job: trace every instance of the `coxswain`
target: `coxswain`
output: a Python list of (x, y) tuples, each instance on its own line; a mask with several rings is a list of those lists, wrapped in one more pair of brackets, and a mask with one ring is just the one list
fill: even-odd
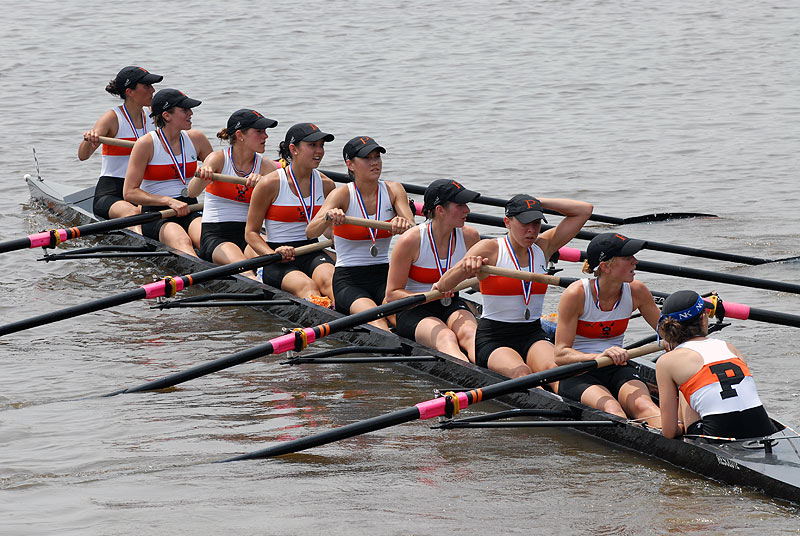
[[(277, 121), (265, 117), (253, 109), (239, 109), (230, 116), (225, 127), (216, 134), (219, 139), (228, 141), (230, 145), (227, 149), (214, 152), (205, 160), (190, 184), (190, 190), (195, 190), (194, 183), (202, 181), (205, 193), (199, 256), (208, 261), (222, 265), (240, 261), (256, 256), (245, 240), (245, 227), (251, 195), (254, 187), (266, 175), (276, 170), (277, 166), (272, 160), (262, 158), (268, 136), (266, 130), (277, 126)], [(245, 178), (248, 183), (244, 185), (212, 180), (214, 173)], [(255, 279), (253, 271), (246, 271), (245, 275)]]
[[(92, 129), (83, 133), (83, 140), (78, 147), (78, 158), (82, 161), (87, 160), (101, 144), (99, 137), (109, 137), (133, 142), (156, 129), (149, 113), (154, 91), (153, 84), (163, 81), (163, 76), (153, 74), (138, 66), (128, 66), (121, 69), (113, 80), (107, 84), (106, 91), (123, 99), (123, 103), (105, 112), (97, 121)], [(100, 177), (95, 187), (93, 203), (93, 211), (96, 216), (105, 219), (125, 217), (141, 213), (139, 207), (124, 200), (123, 193), (123, 185), (132, 148), (103, 145)]]
[[(292, 126), (286, 133), (284, 141), (280, 145), (280, 155), (286, 165), (267, 175), (253, 190), (245, 230), (245, 238), (250, 247), (259, 255), (281, 253), (284, 258), (283, 262), (263, 267), (263, 282), (302, 298), (309, 299), (323, 305), (329, 304), (332, 299), (331, 281), (334, 267), (332, 258), (324, 251), (295, 257), (294, 248), (318, 241), (306, 237), (306, 226), (320, 209), (326, 196), (335, 189), (335, 185), (332, 180), (320, 173), (317, 169), (325, 153), (325, 143), (335, 140), (333, 135), (322, 131), (314, 123), (300, 123)], [(261, 234), (262, 224), (266, 230), (266, 241)]]
[[(592, 214), (593, 206), (585, 202), (566, 199), (535, 198), (529, 195), (520, 194), (512, 197), (505, 206), (504, 223), (509, 232), (503, 237), (481, 240), (467, 252), (467, 256), (458, 264), (449, 270), (433, 288), (442, 291), (450, 290), (463, 280), (477, 275), (480, 280), (480, 288), (483, 299), (483, 309), (476, 335), (476, 364), (496, 371), (508, 377), (518, 377), (555, 367), (553, 344), (542, 329), (540, 320), (547, 285), (480, 273), (483, 264), (537, 273), (545, 273), (547, 260), (574, 237)], [(540, 234), (545, 209), (553, 210), (565, 216), (556, 226)], [(549, 386), (556, 390), (557, 381)]]
[[(481, 195), (466, 188), (456, 181), (449, 179), (437, 179), (426, 188), (424, 196), (423, 214), (428, 220), (415, 230), (402, 234), (393, 248), (387, 280), (386, 301), (395, 301), (411, 295), (429, 291), (447, 270), (461, 260), (468, 250), (480, 240), (478, 230), (465, 225), (467, 215), (470, 211), (468, 204)], [(463, 360), (475, 363), (474, 346), (477, 321), (472, 311), (464, 299), (454, 294), (396, 314), (396, 331), (400, 335)]]
[(633, 311), (638, 311), (655, 330), (660, 313), (648, 288), (640, 281), (634, 280), (637, 261), (635, 254), (647, 245), (645, 241), (628, 238), (618, 233), (603, 233), (593, 238), (587, 248), (587, 259), (584, 263), (583, 272), (595, 276), (574, 282), (562, 294), (559, 302), (555, 346), (556, 364), (561, 365), (609, 356), (616, 366), (605, 367), (563, 380), (559, 384), (558, 394), (620, 417), (646, 421), (650, 426), (661, 428), (659, 410), (651, 398), (648, 388), (640, 378), (635, 367), (627, 362), (629, 353), (622, 347), (625, 333)]
[(708, 314), (706, 309), (712, 306), (693, 291), (683, 290), (671, 294), (664, 302), (658, 324), (658, 331), (669, 351), (658, 359), (656, 367), (663, 435), (672, 438), (682, 435), (699, 435), (726, 438), (758, 438), (770, 435), (777, 431), (760, 400), (753, 377), (740, 351), (731, 343), (708, 337)]
[[(388, 251), (392, 235), (401, 234), (413, 225), (413, 216), (404, 187), (399, 183), (380, 180), (382, 168), (382, 155), (387, 151), (371, 137), (361, 136), (349, 140), (343, 149), (343, 156), (353, 182), (337, 187), (326, 199), (322, 208), (307, 227), (308, 237), (318, 237), (332, 225), (337, 258), (333, 280), (334, 299), (336, 310), (344, 314), (353, 314), (375, 307), (384, 301), (389, 263)], [(392, 231), (380, 230), (343, 223), (346, 216), (392, 222)], [(386, 320), (382, 318), (369, 323), (384, 330), (390, 329)]]
[(212, 148), (207, 138), (201, 131), (192, 129), (192, 109), (202, 102), (191, 98), (176, 89), (161, 89), (154, 95), (151, 106), (153, 119), (157, 130), (139, 138), (133, 147), (123, 189), (125, 199), (130, 203), (142, 205), (143, 213), (171, 209), (177, 211), (177, 216), (142, 225), (142, 234), (195, 257), (195, 248), (200, 246), (201, 222), (199, 212), (189, 212), (189, 205), (197, 202), (196, 196), (202, 191), (203, 183), (193, 185), (193, 192), (189, 191), (188, 186), (197, 168), (197, 160), (203, 160), (211, 154)]

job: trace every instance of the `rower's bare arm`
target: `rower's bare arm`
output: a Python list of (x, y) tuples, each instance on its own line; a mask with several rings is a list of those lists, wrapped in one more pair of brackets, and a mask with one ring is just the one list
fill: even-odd
[(188, 186), (188, 193), (190, 197), (196, 197), (202, 193), (209, 184), (213, 182), (212, 173), (221, 173), (224, 163), (224, 151), (216, 151), (206, 158), (198, 169), (197, 176), (192, 178)]
[[(333, 224), (340, 224), (344, 222), (345, 213), (349, 204), (349, 190), (345, 184), (335, 189), (327, 196), (323, 205), (317, 214), (313, 217), (306, 230), (306, 234), (309, 239), (318, 237), (324, 232)], [(327, 221), (329, 217), (331, 221)]]
[(541, 247), (548, 260), (553, 254), (575, 237), (592, 214), (593, 205), (589, 203), (575, 200), (554, 198), (539, 198), (543, 208), (556, 211), (565, 216), (556, 227), (542, 233), (536, 243)]
[(419, 252), (419, 233), (404, 233), (398, 240), (393, 249), (387, 278), (386, 291), (386, 301), (389, 302), (398, 300), (407, 297), (413, 294), (405, 289), (413, 262), (418, 258)]
[(662, 432), (665, 437), (672, 438), (682, 435), (683, 431), (678, 421), (678, 393), (676, 385), (672, 375), (672, 352), (668, 352), (660, 357), (656, 365), (656, 374), (659, 396), (659, 403), (661, 415), (662, 428)]
[(207, 137), (199, 130), (192, 129), (187, 132), (195, 148), (197, 155), (198, 161), (204, 161), (207, 157), (213, 153), (212, 147)]
[(596, 358), (600, 354), (588, 354), (572, 349), (577, 330), (578, 320), (583, 308), (585, 297), (581, 281), (575, 281), (562, 293), (558, 306), (558, 319), (555, 337), (555, 361), (557, 365), (562, 365)]
[(649, 289), (641, 281), (635, 280), (630, 284), (634, 309), (638, 309), (642, 316), (653, 329), (657, 329), (657, 324), (661, 314)]
[(395, 210), (396, 216), (392, 221), (393, 227), (392, 234), (401, 234), (411, 227), (415, 225), (414, 215), (408, 202), (408, 196), (402, 184), (397, 182), (387, 182), (387, 187), (389, 191), (392, 203)]
[(482, 265), (495, 265), (497, 261), (497, 242), (493, 239), (480, 240), (475, 246), (474, 246), (467, 251), (465, 257), (444, 273), (440, 279), (435, 285), (435, 289), (443, 292), (450, 291), (463, 281), (469, 278), (477, 276), (480, 279), (485, 279), (488, 275), (479, 271)]
[(251, 197), (245, 229), (245, 239), (247, 243), (255, 252), (258, 256), (274, 253), (273, 249), (269, 247), (260, 234), (265, 217), (271, 205), (276, 198), (279, 190), (279, 182), (278, 171), (269, 174), (254, 187)]
[(83, 133), (83, 141), (79, 144), (78, 153), (79, 160), (83, 161), (88, 159), (97, 149), (101, 144), (99, 140), (99, 136), (112, 137), (116, 137), (118, 130), (118, 123), (116, 114), (111, 110), (107, 110), (97, 121), (92, 129)]
[[(153, 141), (151, 136), (145, 136), (136, 141), (132, 150), (127, 169), (123, 189), (123, 196), (125, 200), (134, 205), (155, 206), (167, 205), (171, 208), (179, 210), (187, 205), (179, 200), (165, 196), (151, 194), (141, 189), (141, 186), (146, 168), (153, 155)], [(188, 208), (184, 214), (178, 215), (188, 215)]]

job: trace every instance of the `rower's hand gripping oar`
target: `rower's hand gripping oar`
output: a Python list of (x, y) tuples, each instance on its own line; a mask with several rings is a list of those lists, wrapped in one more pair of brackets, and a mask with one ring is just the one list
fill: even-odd
[[(120, 218), (116, 218), (75, 227), (59, 229), (53, 229), (24, 237), (7, 241), (0, 243), (0, 253), (23, 249), (42, 247), (53, 248), (66, 241), (83, 236), (87, 236), (126, 228), (176, 216), (177, 212), (173, 209), (167, 209), (156, 212), (149, 212)], [(189, 212), (195, 212), (203, 209), (203, 203), (189, 205)]]
[[(336, 319), (330, 322), (307, 328), (295, 328), (289, 333), (272, 339), (261, 345), (214, 360), (136, 387), (113, 392), (104, 396), (113, 396), (119, 394), (157, 390), (169, 387), (265, 356), (292, 351), (301, 351), (309, 344), (331, 334), (346, 330), (382, 318), (427, 302), (444, 297), (443, 293), (433, 290), (428, 292), (414, 295), (354, 314)], [(456, 291), (477, 284), (477, 278), (472, 278), (456, 286)]]
[[(23, 320), (0, 326), (0, 336), (16, 332), (93, 312), (145, 298), (172, 297), (178, 292), (192, 285), (226, 277), (249, 270), (281, 261), (283, 257), (279, 252), (254, 258), (242, 261), (212, 268), (191, 274), (174, 277), (168, 277), (156, 282), (144, 285), (134, 290), (70, 307)], [(333, 241), (325, 241), (302, 246), (295, 249), (296, 256), (315, 252), (331, 245)]]
[[(594, 369), (612, 365), (613, 361), (608, 357), (598, 357), (597, 359), (573, 363), (517, 378), (500, 382), (483, 388), (465, 392), (451, 393), (404, 409), (316, 434), (224, 460), (222, 462), (273, 457), (297, 452), (363, 434), (416, 420), (423, 420), (443, 416), (450, 417), (469, 405), (526, 390), (574, 376)], [(655, 343), (628, 351), (629, 358), (639, 357), (662, 349), (664, 345)]]

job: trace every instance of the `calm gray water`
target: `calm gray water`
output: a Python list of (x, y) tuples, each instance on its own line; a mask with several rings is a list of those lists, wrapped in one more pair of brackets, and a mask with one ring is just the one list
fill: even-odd
[[(166, 77), (161, 87), (175, 87), (204, 102), (195, 112), (194, 125), (212, 138), (233, 110), (247, 105), (279, 120), (269, 151), (293, 122), (313, 121), (336, 135), (322, 168), (342, 170), (340, 146), (353, 135), (371, 135), (387, 147), (384, 177), (420, 184), (454, 176), (473, 189), (501, 197), (524, 191), (540, 196), (574, 197), (595, 203), (597, 213), (623, 217), (662, 211), (711, 211), (721, 218), (619, 227), (628, 236), (768, 258), (800, 255), (797, 203), (800, 64), (800, 6), (795, 2), (438, 2), (284, 2), (171, 2), (155, 5), (32, 1), (6, 6), (0, 33), (0, 174), (5, 195), (0, 198), (0, 228), (7, 239), (53, 225), (41, 210), (30, 208), (23, 174), (36, 172), (31, 147), (36, 148), (43, 177), (77, 186), (91, 185), (99, 172), (99, 158), (80, 163), (75, 156), (81, 133), (116, 101), (102, 89), (122, 65), (139, 64)], [(798, 509), (749, 491), (717, 484), (569, 431), (491, 431), (438, 433), (417, 422), (282, 460), (218, 465), (206, 463), (426, 400), (437, 383), (398, 367), (285, 368), (269, 358), (195, 381), (172, 393), (64, 401), (132, 385), (262, 341), (278, 333), (281, 326), (256, 311), (153, 312), (142, 302), (0, 339), (0, 534), (308, 534), (440, 534), (448, 530), (517, 534), (799, 533)], [(0, 256), (0, 314), (8, 322), (151, 282), (153, 265), (127, 261), (37, 263), (35, 252), (21, 251)], [(797, 329), (735, 320), (723, 335), (745, 351), (768, 410), (786, 422), (800, 424)], [(725, 300), (800, 314), (799, 296), (640, 273), (652, 290), (719, 290)], [(798, 263), (748, 267), (646, 251), (639, 258), (797, 283)], [(554, 310), (559, 291), (552, 291), (545, 308)], [(577, 265), (564, 265), (566, 276), (578, 276)]]

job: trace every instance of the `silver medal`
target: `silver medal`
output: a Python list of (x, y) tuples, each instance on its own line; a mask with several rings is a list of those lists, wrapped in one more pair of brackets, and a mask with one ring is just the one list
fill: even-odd
[(448, 307), (452, 304), (452, 298), (448, 297), (447, 297), (440, 299), (441, 306)]
[(370, 248), (370, 253), (372, 257), (377, 257), (378, 253), (378, 249), (376, 245), (374, 243)]
[(524, 314), (525, 321), (530, 319), (530, 312), (528, 308), (526, 308)]
[(188, 197), (189, 195), (188, 188), (184, 187), (181, 191), (181, 196), (184, 197)]

